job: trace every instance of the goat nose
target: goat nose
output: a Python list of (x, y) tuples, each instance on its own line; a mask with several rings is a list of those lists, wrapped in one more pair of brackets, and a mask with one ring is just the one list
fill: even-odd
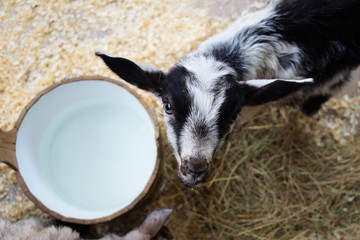
[(208, 167), (208, 164), (205, 158), (189, 158), (187, 166), (190, 172), (193, 173), (197, 173), (195, 174), (200, 175), (207, 171)]

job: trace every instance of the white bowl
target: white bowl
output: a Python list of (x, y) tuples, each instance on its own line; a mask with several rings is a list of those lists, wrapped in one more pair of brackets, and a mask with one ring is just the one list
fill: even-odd
[(18, 128), (16, 140), (16, 158), (19, 172), (18, 176), (25, 192), (39, 207), (61, 220), (79, 223), (91, 223), (109, 220), (129, 210), (147, 194), (158, 172), (159, 164), (159, 128), (155, 117), (143, 101), (131, 90), (117, 81), (100, 77), (85, 77), (68, 80), (57, 84), (42, 92), (30, 103), (17, 122)]

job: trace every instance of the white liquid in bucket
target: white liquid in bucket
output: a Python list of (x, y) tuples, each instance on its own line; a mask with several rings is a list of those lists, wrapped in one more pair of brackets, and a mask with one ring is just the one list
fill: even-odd
[(55, 191), (57, 195), (69, 204), (81, 209), (98, 210), (106, 210), (129, 205), (145, 187), (151, 175), (153, 168), (153, 161), (148, 159), (156, 155), (154, 144), (154, 135), (148, 132), (152, 127), (136, 113), (120, 103), (114, 101), (100, 100), (89, 100), (72, 105), (57, 115), (47, 128), (41, 140), (40, 147), (40, 163), (44, 177), (51, 189)]

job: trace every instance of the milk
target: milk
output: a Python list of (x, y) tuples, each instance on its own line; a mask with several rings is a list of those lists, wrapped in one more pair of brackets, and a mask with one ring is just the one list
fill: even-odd
[(41, 139), (39, 153), (39, 160), (43, 176), (52, 191), (69, 204), (77, 208), (103, 211), (122, 205), (126, 206), (131, 203), (145, 187), (151, 176), (154, 167), (151, 160), (147, 166), (147, 159), (156, 157), (154, 135), (148, 132), (153, 131), (147, 122), (131, 109), (120, 103), (113, 100), (99, 99), (91, 99), (73, 104), (57, 114), (46, 129)]

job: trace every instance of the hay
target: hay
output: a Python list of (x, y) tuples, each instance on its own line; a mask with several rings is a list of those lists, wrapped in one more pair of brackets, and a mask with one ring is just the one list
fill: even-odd
[[(199, 189), (191, 190), (181, 187), (174, 172), (178, 169), (171, 156), (169, 146), (165, 146), (166, 154), (161, 191), (157, 192), (147, 210), (160, 205), (176, 209), (168, 225), (177, 239), (342, 239), (354, 239), (359, 237), (360, 225), (360, 162), (359, 135), (355, 141), (341, 147), (331, 137), (331, 133), (311, 119), (304, 116), (296, 109), (268, 107), (249, 124), (237, 127), (215, 157), (212, 175), (207, 183)], [(322, 128), (324, 137), (327, 137), (322, 147), (316, 144), (317, 136), (304, 132), (304, 125), (312, 124), (317, 129)]]
[[(188, 189), (181, 185), (177, 177), (177, 165), (167, 141), (163, 140), (164, 160), (160, 182), (153, 195), (135, 210), (110, 222), (86, 227), (73, 225), (83, 236), (94, 237), (109, 232), (124, 233), (141, 222), (145, 215), (155, 208), (163, 207), (175, 209), (167, 225), (176, 239), (358, 239), (360, 231), (360, 165), (359, 132), (354, 131), (358, 125), (356, 119), (360, 109), (357, 98), (331, 100), (314, 119), (305, 117), (295, 108), (267, 106), (250, 122), (244, 125), (238, 125), (215, 156), (212, 172), (207, 183), (197, 190)], [(0, 23), (3, 30), (0, 34), (0, 61), (0, 128), (10, 129), (22, 108), (38, 91), (67, 76), (99, 74), (116, 78), (92, 53), (97, 48), (167, 69), (177, 60), (195, 48), (204, 39), (227, 26), (227, 21), (222, 19), (212, 19), (197, 12), (181, 9), (178, 1), (168, 0), (150, 4), (146, 1), (86, 1), (47, 2), (8, 1), (0, 3)], [(31, 215), (42, 216), (37, 208), (19, 192), (12, 170), (0, 164), (1, 181), (0, 194), (0, 215), (13, 221)], [(149, 104), (157, 110), (161, 121), (161, 108), (158, 100), (146, 93), (139, 91)], [(164, 123), (161, 122), (162, 135), (166, 136)], [(352, 134), (341, 132), (345, 129)]]

